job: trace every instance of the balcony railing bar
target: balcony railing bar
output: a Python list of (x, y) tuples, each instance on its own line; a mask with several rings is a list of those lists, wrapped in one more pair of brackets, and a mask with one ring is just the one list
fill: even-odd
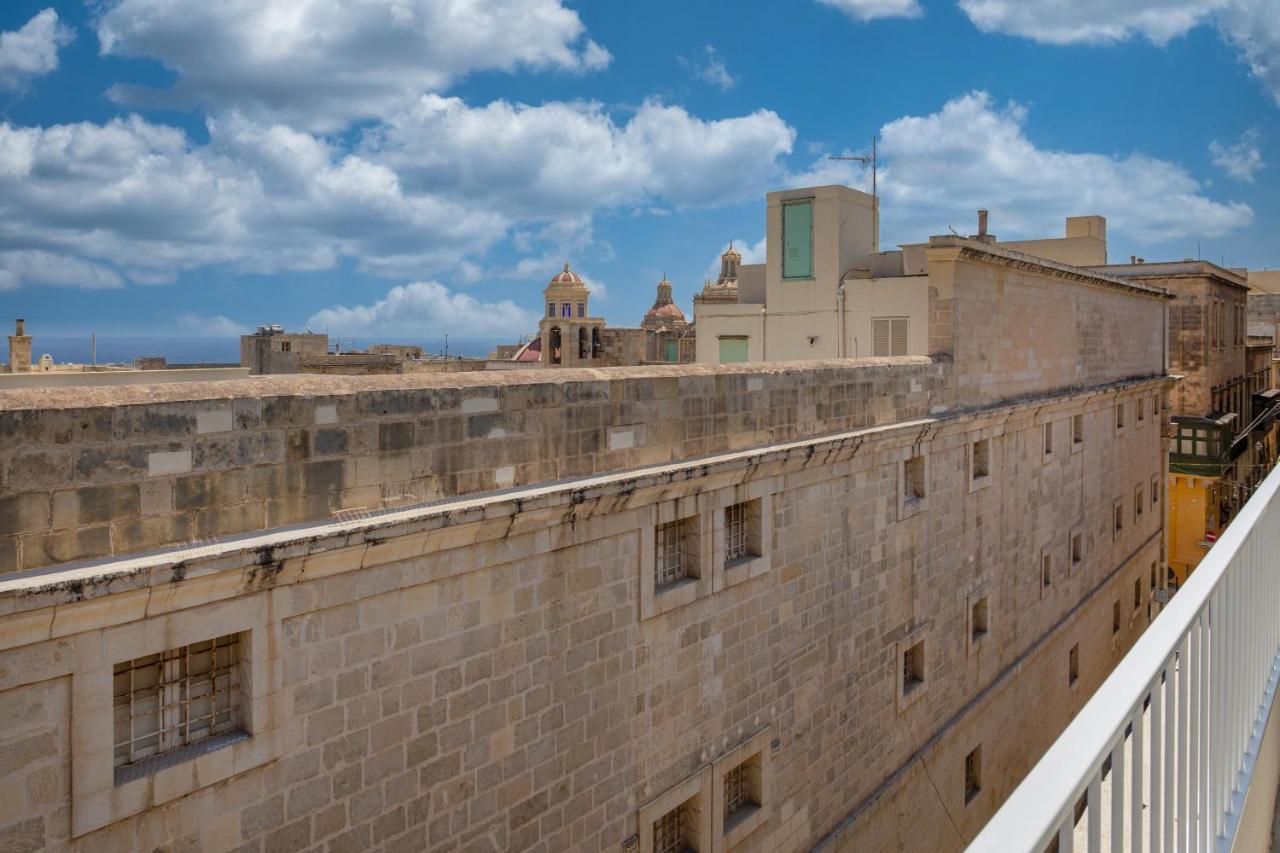
[[(1057, 838), (1059, 852), (1073, 849), (1076, 803), (1087, 793), (1085, 844), (1090, 852), (1102, 850), (1102, 767), (1110, 757), (1109, 850), (1122, 850), (1127, 825), (1130, 850), (1229, 851), (1236, 831), (1280, 673), (1280, 623), (1273, 614), (1280, 597), (1280, 576), (1274, 555), (1280, 553), (1280, 469), (1267, 477), (1185, 584), (969, 847), (970, 851), (1044, 851)], [(1150, 738), (1144, 741), (1142, 719), (1149, 712)], [(1143, 786), (1149, 786), (1149, 807), (1143, 808)], [(1131, 766), (1125, 767), (1126, 742)], [(1147, 836), (1141, 830), (1145, 811)]]

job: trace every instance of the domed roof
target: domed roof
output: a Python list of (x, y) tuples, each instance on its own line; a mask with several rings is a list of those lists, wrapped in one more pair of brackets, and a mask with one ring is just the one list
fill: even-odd
[(651, 308), (646, 312), (642, 325), (658, 325), (662, 326), (681, 325), (686, 323), (685, 315), (672, 299), (672, 285), (664, 276), (657, 286), (657, 297)]
[(674, 320), (684, 321), (686, 319), (681, 309), (675, 303), (669, 303), (664, 305), (652, 307), (645, 315), (646, 319), (651, 318), (668, 318)]
[(566, 259), (562, 272), (556, 274), (550, 279), (549, 284), (553, 285), (562, 284), (581, 285), (585, 286), (584, 282), (581, 276), (571, 271), (569, 262)]

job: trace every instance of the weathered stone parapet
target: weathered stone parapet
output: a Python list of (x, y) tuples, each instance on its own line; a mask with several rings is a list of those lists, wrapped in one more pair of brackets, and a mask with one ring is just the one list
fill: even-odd
[[(39, 569), (0, 579), (0, 707), (11, 711), (0, 783), (14, 795), (0, 805), (0, 840), (33, 848), (104, 851), (186, 845), (206, 850), (331, 848), (464, 850), (480, 839), (493, 850), (623, 850), (686, 791), (701, 791), (712, 816), (726, 771), (755, 755), (763, 802), (735, 850), (801, 850), (831, 836), (855, 849), (959, 849), (1147, 624), (1150, 568), (1160, 557), (1163, 522), (1153, 510), (1114, 531), (1110, 500), (1084, 501), (1082, 495), (1126, 496), (1163, 470), (1162, 440), (1153, 418), (1118, 434), (1110, 422), (1117, 401), (1154, 400), (1169, 383), (1157, 377), (972, 410), (939, 412), (897, 422), (441, 501), (369, 517), (334, 519), (229, 538), (202, 547)], [(230, 632), (246, 645), (245, 699), (254, 709), (238, 741), (120, 784), (111, 782), (113, 665)], [(761, 569), (733, 579), (722, 555), (699, 562), (700, 583), (671, 607), (645, 609), (653, 526), (669, 516), (701, 519), (714, 531), (726, 506), (762, 499)], [(924, 643), (924, 680), (907, 703), (895, 699), (906, 643)], [(925, 506), (903, 513), (903, 461), (928, 457)], [(970, 802), (963, 779), (966, 755), (981, 746), (982, 794)], [(973, 451), (987, 440), (987, 483), (974, 489)], [(971, 618), (978, 599), (989, 604), (980, 643)], [(1082, 560), (1070, 563), (1070, 531), (1083, 531)], [(1046, 548), (1055, 559), (1052, 586), (1040, 585)], [(1069, 683), (1064, 663), (1074, 647), (1081, 676)], [(720, 538), (700, 543), (700, 559), (717, 553)], [(1044, 431), (1057, 432), (1056, 453), (1044, 454)], [(1084, 423), (1081, 447), (1071, 446), (1076, 417)]]
[(373, 377), (287, 376), (212, 384), (14, 391), (0, 398), (0, 571), (20, 570), (219, 537), (330, 517), (339, 511), (367, 512), (489, 490), (593, 474), (878, 425), (946, 410), (945, 366), (921, 357), (733, 366), (682, 365), (629, 368)]

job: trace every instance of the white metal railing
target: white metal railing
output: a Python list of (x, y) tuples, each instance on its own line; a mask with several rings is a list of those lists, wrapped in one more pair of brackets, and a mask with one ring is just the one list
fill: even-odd
[[(1069, 853), (1078, 842), (1089, 851), (1227, 851), (1234, 838), (1280, 670), (1280, 471), (1271, 472), (1183, 586), (967, 849), (975, 853), (1046, 850), (1057, 840), (1059, 853)], [(1086, 798), (1086, 812), (1077, 828), (1076, 808)], [(1111, 763), (1104, 783), (1104, 763)], [(1110, 796), (1103, 803), (1104, 784)]]

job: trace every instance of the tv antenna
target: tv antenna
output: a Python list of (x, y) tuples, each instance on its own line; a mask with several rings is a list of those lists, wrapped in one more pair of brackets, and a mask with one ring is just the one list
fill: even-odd
[(870, 166), (872, 173), (872, 196), (877, 197), (877, 174), (878, 158), (877, 143), (878, 135), (873, 135), (871, 154), (849, 155), (829, 155), (828, 159), (835, 161), (849, 161), (858, 162), (865, 166)]

